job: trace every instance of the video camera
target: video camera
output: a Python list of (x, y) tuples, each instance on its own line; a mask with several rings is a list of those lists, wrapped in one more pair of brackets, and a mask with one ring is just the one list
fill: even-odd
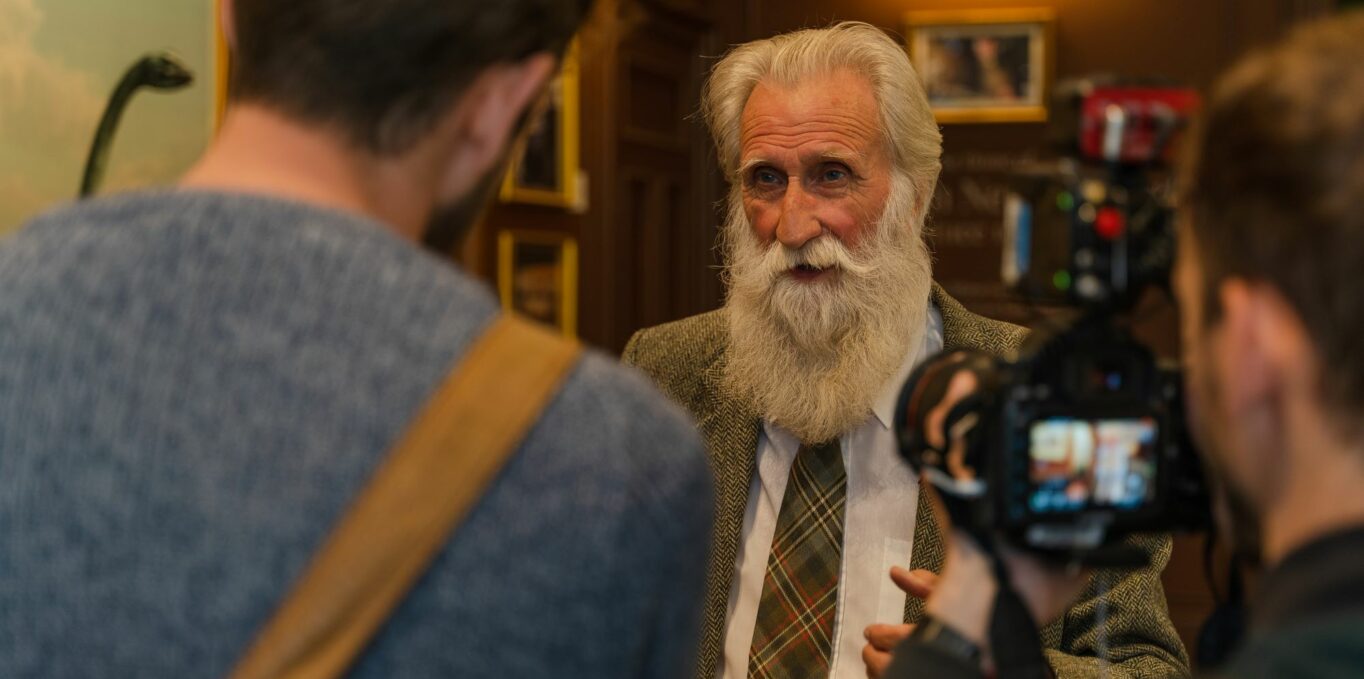
[(1059, 559), (1096, 564), (1128, 562), (1137, 557), (1118, 543), (1133, 532), (1203, 529), (1209, 522), (1203, 471), (1185, 430), (1179, 372), (1158, 363), (1152, 351), (1134, 338), (1129, 327), (1138, 298), (1150, 287), (1168, 287), (1174, 252), (1172, 213), (1160, 180), (1169, 149), (1199, 101), (1196, 92), (1180, 88), (1104, 86), (1081, 80), (1060, 91), (1055, 125), (1070, 148), (1067, 156), (1054, 165), (1027, 170), (1015, 176), (1006, 198), (1002, 271), (1005, 282), (1027, 298), (1076, 307), (1079, 318), (1056, 329), (1034, 332), (1014, 361), (961, 351), (943, 353), (918, 368), (901, 391), (895, 427), (902, 455), (937, 488), (956, 524), (980, 535), (1000, 535), (1010, 544)]

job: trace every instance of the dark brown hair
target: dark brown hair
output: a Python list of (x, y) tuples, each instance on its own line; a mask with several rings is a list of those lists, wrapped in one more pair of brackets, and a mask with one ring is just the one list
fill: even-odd
[(1364, 331), (1364, 296), (1358, 286), (1364, 275), (1364, 14), (1353, 14), (1303, 27), (1277, 46), (1245, 59), (1218, 83), (1196, 135), (1182, 198), (1204, 271), (1210, 321), (1220, 315), (1215, 290), (1229, 276), (1261, 281), (1276, 287), (1295, 308), (1315, 342), (1323, 368), (1321, 385), (1325, 401), (1352, 434), (1364, 433), (1358, 422), (1364, 414), (1364, 351), (1359, 347)]
[(541, 51), (560, 55), (589, 12), (594, 0), (235, 0), (234, 12), (236, 34), (231, 83), (231, 99), (264, 103), (296, 118), (336, 127), (360, 147), (381, 154), (401, 153), (423, 136), (480, 72), (495, 63), (515, 62)]

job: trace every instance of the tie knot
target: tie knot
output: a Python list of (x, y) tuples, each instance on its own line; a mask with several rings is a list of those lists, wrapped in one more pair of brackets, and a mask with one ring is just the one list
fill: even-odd
[(803, 444), (797, 453), (797, 467), (803, 467), (814, 477), (824, 483), (836, 482), (845, 476), (844, 466), (839, 441), (835, 439), (818, 444)]
[(835, 438), (820, 443), (814, 444), (803, 443), (801, 447), (819, 450), (831, 450), (836, 451), (840, 450), (840, 446), (839, 439)]
[(811, 457), (823, 460), (834, 458), (839, 458), (841, 461), (841, 447), (838, 439), (834, 439), (816, 444), (802, 444), (797, 455), (802, 456)]

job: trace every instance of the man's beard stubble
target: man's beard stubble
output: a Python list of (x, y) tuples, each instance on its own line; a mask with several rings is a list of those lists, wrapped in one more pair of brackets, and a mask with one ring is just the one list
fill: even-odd
[[(775, 242), (765, 250), (753, 235), (737, 189), (730, 197), (729, 215), (722, 234), (727, 261), (728, 293), (725, 308), (731, 337), (723, 385), (732, 395), (753, 404), (759, 414), (810, 444), (831, 440), (853, 429), (868, 418), (877, 398), (911, 352), (917, 352), (923, 338), (931, 288), (931, 256), (922, 235), (922, 224), (914, 224), (914, 193), (910, 180), (896, 173), (886, 208), (854, 252), (829, 235), (822, 235), (796, 251)], [(786, 272), (801, 263), (837, 270), (823, 279), (807, 283), (791, 279)]]
[(443, 256), (451, 255), (482, 216), (500, 188), (505, 171), (506, 157), (483, 176), (470, 191), (449, 205), (437, 206), (428, 220), (422, 236), (422, 244), (430, 250)]
[(478, 223), (500, 189), (513, 155), (521, 152), (532, 121), (541, 109), (543, 104), (524, 109), (514, 126), (513, 141), (504, 148), (499, 159), (477, 182), (469, 191), (449, 204), (437, 205), (426, 223), (422, 236), (422, 246), (440, 255), (449, 256), (461, 244), (474, 225)]

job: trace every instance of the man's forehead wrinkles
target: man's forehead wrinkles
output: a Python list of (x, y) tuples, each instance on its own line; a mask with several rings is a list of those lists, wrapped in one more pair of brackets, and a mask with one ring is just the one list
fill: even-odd
[(865, 159), (868, 152), (869, 140), (854, 135), (842, 134), (800, 134), (770, 133), (754, 135), (744, 140), (741, 147), (741, 156), (747, 160), (757, 158), (774, 158), (780, 156), (794, 155), (803, 161), (822, 159)]
[(770, 146), (785, 149), (804, 146), (814, 146), (824, 148), (834, 148), (841, 147), (860, 154), (865, 152), (866, 148), (876, 143), (878, 139), (871, 133), (863, 130), (851, 129), (832, 129), (826, 126), (804, 129), (758, 129), (749, 131), (742, 136), (741, 147), (746, 155), (758, 147)]
[(824, 131), (835, 131), (852, 132), (870, 136), (876, 134), (876, 126), (867, 123), (861, 116), (834, 113), (826, 113), (809, 116), (796, 123), (790, 123), (782, 117), (771, 115), (753, 116), (745, 120), (742, 126), (745, 136), (759, 131), (766, 132), (769, 127), (788, 134), (813, 133)]
[(867, 154), (844, 144), (828, 144), (812, 148), (800, 148), (780, 147), (776, 149), (765, 146), (748, 150), (741, 160), (739, 171), (742, 173), (760, 165), (778, 163), (786, 156), (794, 153), (798, 162), (806, 164), (829, 161), (837, 161), (850, 163), (867, 161)]
[(742, 145), (745, 151), (759, 147), (773, 147), (781, 149), (791, 149), (799, 147), (832, 148), (845, 148), (855, 151), (865, 145), (861, 139), (845, 135), (799, 135), (766, 134), (753, 136)]
[(852, 140), (845, 138), (832, 138), (828, 137), (808, 138), (772, 136), (756, 138), (743, 145), (743, 153), (744, 157), (755, 156), (767, 156), (795, 154), (803, 158), (815, 156), (862, 156), (866, 154), (866, 150)]
[(768, 165), (788, 173), (802, 172), (825, 162), (840, 162), (857, 170), (876, 160), (885, 145), (882, 132), (883, 125), (870, 92), (849, 91), (846, 82), (821, 80), (808, 82), (800, 87), (754, 90), (739, 120), (739, 172), (751, 171), (757, 165)]

